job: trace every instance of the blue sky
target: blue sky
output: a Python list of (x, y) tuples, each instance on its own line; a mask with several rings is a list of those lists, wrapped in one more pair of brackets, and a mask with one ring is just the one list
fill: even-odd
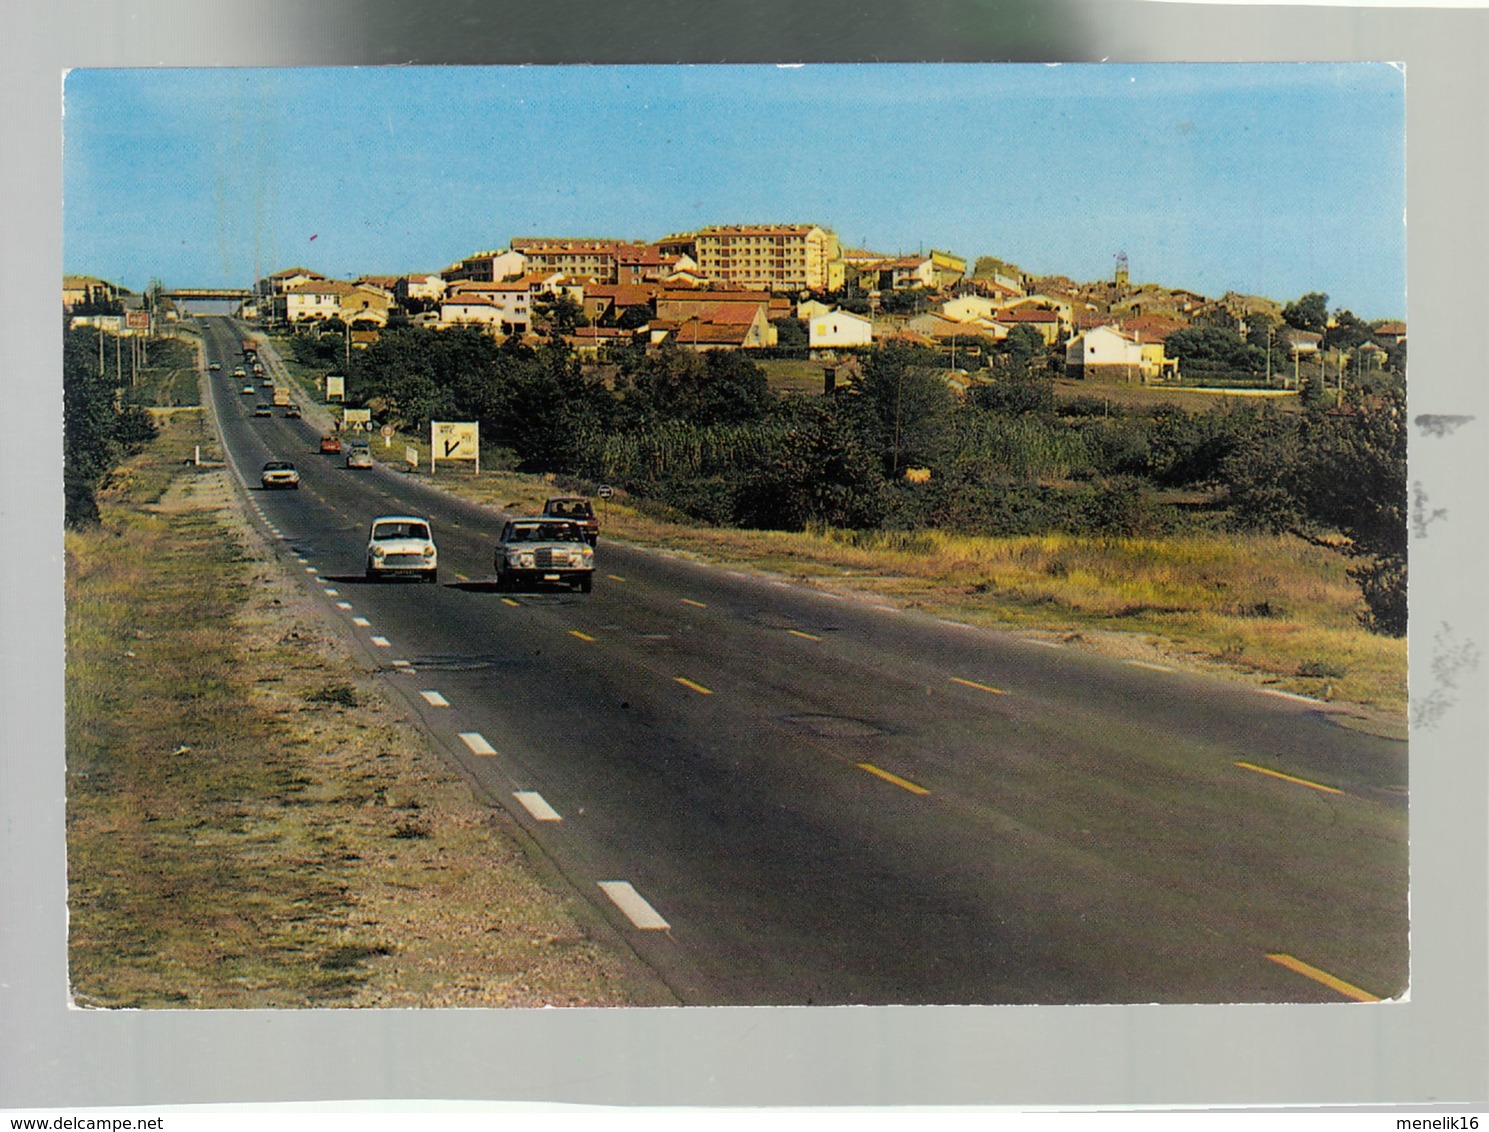
[(505, 246), (514, 235), (601, 236), (647, 240), (713, 223), (810, 222), (834, 229), (845, 244), (893, 253), (940, 247), (965, 256), (996, 255), (1030, 272), (1108, 279), (1118, 251), (1127, 252), (1133, 278), (1218, 295), (1230, 289), (1288, 300), (1315, 289), (1365, 319), (1405, 316), (1404, 75), (1390, 64), (1281, 64), (869, 65), (626, 67), (74, 70), (64, 84), (64, 270), (100, 276), (139, 291), (156, 277), (169, 286), (244, 286), (281, 267), (306, 266), (334, 277), (437, 270), (474, 251)]

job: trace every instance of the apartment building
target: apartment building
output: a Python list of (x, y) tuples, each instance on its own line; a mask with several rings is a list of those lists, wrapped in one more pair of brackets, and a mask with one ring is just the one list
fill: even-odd
[(704, 278), (736, 287), (759, 288), (777, 292), (832, 291), (842, 287), (844, 267), (837, 235), (818, 226), (792, 225), (763, 225), (759, 226), (713, 226), (696, 232), (694, 257)]
[(622, 250), (633, 246), (623, 241), (606, 239), (569, 239), (534, 237), (517, 237), (512, 240), (512, 248), (526, 257), (528, 272), (556, 273), (597, 283), (619, 283), (618, 255)]
[(524, 273), (528, 269), (526, 259), (517, 248), (504, 251), (493, 250), (478, 252), (445, 269), (441, 274), (444, 281), (449, 284), (465, 281), (484, 282), (499, 282)]

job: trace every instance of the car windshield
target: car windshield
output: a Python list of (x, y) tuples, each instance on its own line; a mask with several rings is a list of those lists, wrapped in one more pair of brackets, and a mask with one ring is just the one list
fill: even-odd
[(429, 539), (429, 527), (423, 522), (400, 521), (375, 524), (372, 537), (375, 540), (383, 540), (407, 538)]
[(292, 469), (293, 465), (288, 462), (270, 462), (265, 464), (264, 470), (281, 470)]
[(555, 523), (527, 524), (513, 527), (509, 540), (514, 542), (537, 541), (578, 541), (574, 526), (567, 522), (553, 522)]

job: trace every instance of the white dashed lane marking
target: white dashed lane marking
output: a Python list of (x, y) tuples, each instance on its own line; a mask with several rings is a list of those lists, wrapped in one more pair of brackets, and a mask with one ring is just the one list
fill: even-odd
[(536, 792), (519, 791), (514, 792), (514, 796), (535, 819), (541, 821), (562, 821), (561, 816)]
[(474, 754), (481, 755), (496, 755), (497, 753), (480, 733), (474, 732), (460, 733), (459, 737)]
[(440, 692), (433, 690), (424, 690), (419, 693), (430, 706), (439, 707), (449, 707), (450, 705), (448, 701)]
[(666, 930), (671, 927), (635, 889), (629, 882), (617, 881), (599, 882), (599, 886), (606, 895), (627, 917), (636, 927), (647, 930)]

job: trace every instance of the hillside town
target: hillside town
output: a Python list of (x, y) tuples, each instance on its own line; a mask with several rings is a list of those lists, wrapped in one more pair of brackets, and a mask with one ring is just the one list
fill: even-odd
[[(582, 359), (619, 345), (657, 349), (667, 342), (694, 352), (800, 350), (828, 362), (880, 344), (898, 343), (948, 350), (953, 383), (1017, 333), (1038, 335), (1059, 375), (1076, 380), (1163, 385), (1184, 380), (1184, 360), (1167, 347), (1180, 330), (1216, 330), (1265, 342), (1267, 377), (1285, 388), (1303, 364), (1322, 369), (1321, 352), (1334, 348), (1327, 369), (1362, 373), (1383, 368), (1405, 341), (1406, 325), (1396, 319), (1364, 324), (1338, 342), (1326, 341), (1328, 328), (1291, 325), (1278, 298), (1227, 293), (1214, 299), (1180, 287), (1131, 282), (1126, 254), (1117, 253), (1110, 279), (1086, 282), (1028, 274), (992, 256), (969, 261), (946, 250), (895, 256), (842, 245), (833, 230), (809, 224), (714, 225), (647, 243), (602, 238), (514, 237), (503, 249), (479, 251), (439, 271), (331, 278), (303, 265), (274, 271), (241, 295), (240, 316), (280, 328), (345, 327), (349, 348), (366, 348), (387, 326), (479, 327), (499, 338), (533, 339), (559, 334)], [(164, 294), (138, 295), (98, 278), (67, 276), (62, 305), (72, 321), (127, 334), (173, 312)]]

